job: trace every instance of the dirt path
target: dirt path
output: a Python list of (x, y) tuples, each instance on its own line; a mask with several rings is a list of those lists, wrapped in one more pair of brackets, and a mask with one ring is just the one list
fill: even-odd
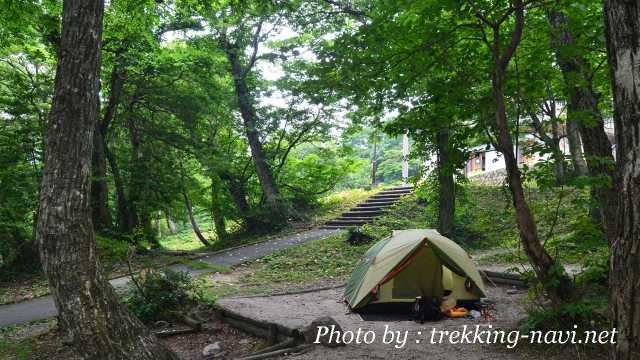
[[(234, 266), (272, 253), (277, 250), (305, 242), (323, 238), (339, 233), (342, 230), (322, 229), (313, 229), (306, 231), (269, 240), (263, 242), (209, 254), (197, 259), (206, 263), (230, 266)], [(11, 325), (49, 318), (57, 314), (52, 296), (46, 296), (22, 302), (0, 306), (0, 328)], [(169, 267), (175, 270), (187, 271), (194, 275), (212, 272), (212, 269), (194, 269), (182, 264), (178, 264)], [(116, 288), (123, 288), (129, 281), (129, 277), (122, 277), (111, 280), (111, 284)]]

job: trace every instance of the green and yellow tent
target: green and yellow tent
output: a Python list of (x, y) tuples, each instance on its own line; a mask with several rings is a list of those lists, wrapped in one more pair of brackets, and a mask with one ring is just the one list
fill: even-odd
[(465, 250), (451, 240), (431, 229), (413, 229), (409, 230), (395, 231), (393, 235), (378, 242), (370, 248), (356, 267), (345, 289), (345, 300), (353, 310), (359, 309), (371, 304), (398, 303), (409, 303), (415, 301), (416, 296), (442, 298), (445, 290), (449, 290), (456, 300), (475, 300), (486, 296), (486, 291), (480, 274)]

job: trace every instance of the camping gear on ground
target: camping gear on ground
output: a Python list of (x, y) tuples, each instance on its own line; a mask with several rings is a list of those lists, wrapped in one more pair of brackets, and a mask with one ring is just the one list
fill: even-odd
[(344, 297), (350, 308), (355, 311), (367, 311), (377, 308), (383, 311), (401, 304), (399, 308), (411, 312), (411, 307), (417, 297), (442, 299), (446, 290), (451, 292), (450, 296), (459, 301), (476, 301), (486, 296), (485, 287), (480, 274), (468, 255), (460, 246), (432, 229), (412, 229), (410, 230), (394, 231), (393, 235), (378, 242), (369, 249), (355, 269), (350, 280), (347, 284)]
[(455, 307), (457, 303), (457, 301), (453, 296), (449, 295), (445, 295), (445, 296), (442, 300), (440, 307), (440, 312), (445, 313), (449, 310)]
[(440, 310), (440, 301), (435, 298), (423, 298), (422, 296), (418, 296), (414, 302), (411, 315), (411, 319), (422, 324), (426, 321), (435, 321), (439, 320), (444, 316)]
[(456, 318), (465, 317), (469, 315), (469, 311), (466, 308), (462, 307), (454, 307), (456, 308), (449, 309), (446, 313), (448, 317), (452, 318)]

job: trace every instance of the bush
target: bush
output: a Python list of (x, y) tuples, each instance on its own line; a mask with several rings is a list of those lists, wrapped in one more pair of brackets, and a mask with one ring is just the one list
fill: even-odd
[(175, 271), (167, 269), (159, 271), (150, 271), (136, 277), (130, 282), (128, 290), (125, 294), (124, 301), (130, 311), (144, 322), (163, 320), (170, 320), (174, 318), (174, 313), (183, 311), (195, 305), (204, 298), (203, 283), (200, 281), (192, 279), (189, 273), (180, 271)]
[(590, 299), (583, 299), (566, 303), (554, 308), (550, 307), (529, 309), (528, 313), (528, 317), (521, 325), (521, 330), (525, 332), (529, 332), (533, 330), (574, 330), (573, 326), (577, 325), (579, 330), (585, 330), (603, 328), (608, 323), (603, 311), (606, 301)]
[(19, 227), (0, 223), (0, 232), (3, 238), (0, 242), (0, 280), (8, 280), (14, 278), (19, 274), (36, 274), (41, 270), (41, 266), (39, 258), (38, 251), (35, 241), (31, 240), (27, 231)]
[(347, 242), (351, 245), (357, 246), (360, 245), (371, 243), (374, 239), (373, 237), (367, 234), (362, 232), (359, 228), (352, 227), (348, 229), (348, 233)]
[(595, 283), (606, 287), (608, 283), (609, 259), (609, 247), (603, 247), (588, 255), (584, 260), (584, 271), (579, 275), (578, 280), (579, 282), (584, 284)]

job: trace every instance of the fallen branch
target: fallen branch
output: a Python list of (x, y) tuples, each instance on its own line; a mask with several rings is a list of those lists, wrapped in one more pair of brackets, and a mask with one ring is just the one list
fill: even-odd
[(197, 331), (196, 329), (189, 327), (190, 328), (177, 329), (173, 329), (158, 331), (154, 331), (153, 334), (158, 337), (163, 338), (191, 333), (193, 333)]
[(202, 322), (195, 319), (191, 317), (190, 316), (177, 311), (173, 311), (172, 314), (173, 315), (179, 320), (188, 326), (196, 331), (200, 331), (201, 330)]
[(289, 348), (293, 347), (296, 344), (297, 340), (292, 338), (289, 339), (275, 345), (267, 347), (251, 355), (251, 356), (256, 355), (267, 353), (282, 349)]
[(484, 270), (480, 272), (482, 277), (494, 284), (499, 284), (515, 286), (519, 287), (526, 288), (527, 286), (526, 282), (522, 278), (522, 277), (516, 274), (505, 273), (501, 272), (496, 272)]
[(286, 354), (299, 353), (305, 352), (310, 350), (314, 346), (309, 344), (304, 344), (298, 346), (287, 348), (266, 353), (256, 354), (236, 359), (237, 360), (259, 360)]

